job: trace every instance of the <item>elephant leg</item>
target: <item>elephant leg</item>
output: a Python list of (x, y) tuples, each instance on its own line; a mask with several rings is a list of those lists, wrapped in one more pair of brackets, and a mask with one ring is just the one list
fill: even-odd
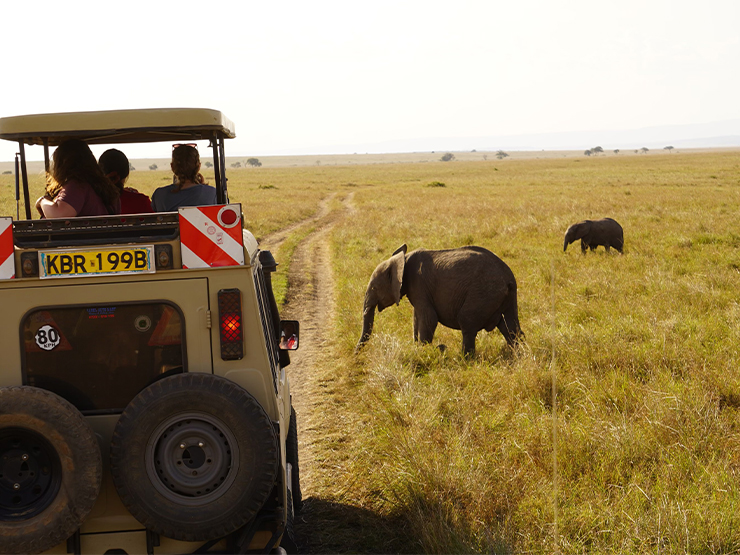
[(419, 341), (423, 344), (430, 343), (432, 342), (436, 328), (438, 324), (438, 318), (436, 312), (430, 308), (414, 308), (414, 340)]
[(581, 249), (583, 254), (585, 254), (587, 251), (588, 246), (586, 242), (583, 240), (581, 240)]
[(475, 352), (475, 347), (477, 334), (478, 330), (474, 330), (470, 328), (462, 329), (463, 347), (463, 352), (466, 357), (470, 357), (474, 356)]
[(605, 247), (607, 253), (610, 252), (610, 245), (608, 244), (606, 244)]

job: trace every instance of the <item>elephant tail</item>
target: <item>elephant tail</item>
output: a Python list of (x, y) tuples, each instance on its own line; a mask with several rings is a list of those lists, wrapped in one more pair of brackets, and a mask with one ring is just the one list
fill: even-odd
[(507, 284), (508, 292), (507, 301), (503, 309), (500, 321), (498, 326), (500, 331), (509, 345), (513, 347), (518, 344), (521, 339), (524, 339), (524, 334), (520, 326), (518, 312), (517, 289), (516, 282), (512, 281)]

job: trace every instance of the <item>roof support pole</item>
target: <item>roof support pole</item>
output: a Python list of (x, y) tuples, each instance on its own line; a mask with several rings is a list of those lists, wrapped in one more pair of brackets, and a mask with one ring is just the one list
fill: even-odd
[(48, 138), (45, 137), (43, 140), (44, 152), (45, 170), (48, 174), (50, 166), (49, 147), (49, 143)]
[(16, 212), (16, 220), (20, 220), (19, 212), (20, 192), (20, 179), (19, 158), (20, 154), (16, 152), (15, 159), (15, 190)]
[(213, 150), (213, 157), (217, 196), (217, 203), (224, 204), (223, 200), (224, 194), (221, 188), (221, 180), (222, 168), (220, 167), (221, 161), (221, 157), (218, 150), (219, 145), (216, 137), (215, 136), (210, 139), (210, 145)]
[(227, 188), (227, 181), (225, 169), (225, 152), (224, 139), (222, 135), (218, 139), (219, 145), (221, 166), (223, 170), (221, 174), (221, 187), (223, 198), (218, 198), (218, 201), (222, 204), (228, 204), (229, 200)]
[(19, 140), (19, 146), (21, 162), (21, 174), (22, 176), (24, 199), (26, 220), (31, 220), (31, 210), (29, 196), (29, 191), (28, 178), (26, 164), (25, 150), (23, 142)]

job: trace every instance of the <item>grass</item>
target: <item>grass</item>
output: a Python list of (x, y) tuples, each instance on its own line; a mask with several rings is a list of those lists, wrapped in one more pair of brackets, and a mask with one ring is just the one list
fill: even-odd
[[(347, 368), (346, 391), (368, 420), (356, 447), (368, 453), (347, 471), (347, 479), (367, 474), (368, 459), (374, 470), (354, 495), (372, 499), (378, 510), (403, 517), (423, 552), (707, 552), (733, 552), (740, 549), (738, 506), (738, 317), (737, 285), (740, 281), (736, 215), (740, 206), (740, 155), (730, 154), (644, 158), (510, 161), (493, 174), (485, 164), (416, 168), (417, 182), (398, 174), (395, 181), (356, 192), (354, 200), (359, 215), (336, 230), (334, 241), (338, 276), (338, 368)], [(469, 362), (460, 356), (460, 332), (439, 328), (435, 342), (451, 347), (442, 355), (434, 346), (417, 346), (411, 340), (412, 307), (406, 302), (377, 316), (374, 336), (358, 359), (351, 352), (360, 333), (362, 295), (371, 270), (404, 241), (413, 249), (477, 244), (495, 251), (511, 266), (518, 279), (521, 322), (528, 340), (521, 352), (510, 354), (499, 334), (479, 334), (477, 358)], [(578, 245), (562, 253), (562, 236), (568, 225), (583, 218), (612, 216), (625, 226), (626, 255), (580, 254)], [(557, 402), (553, 412), (551, 350), (556, 350)], [(553, 421), (557, 431), (557, 491), (553, 473)], [(447, 184), (445, 190), (424, 187), (433, 177)], [(555, 283), (555, 304), (551, 304), (552, 269)], [(556, 538), (554, 522), (556, 493), (558, 518)]]
[[(325, 441), (317, 447), (320, 475), (313, 496), (334, 507), (346, 506), (380, 519), (383, 534), (368, 534), (356, 551), (540, 553), (731, 553), (740, 551), (740, 374), (737, 369), (740, 340), (740, 228), (740, 152), (579, 158), (513, 159), (490, 161), (246, 169), (228, 172), (231, 199), (242, 203), (248, 226), (258, 238), (312, 214), (330, 193), (352, 191), (356, 214), (337, 223), (331, 237), (336, 293), (335, 338), (320, 378), (326, 385)], [(491, 249), (510, 265), (518, 281), (520, 320), (528, 341), (518, 352), (511, 352), (498, 332), (478, 334), (477, 355), (470, 361), (460, 355), (460, 332), (439, 327), (432, 346), (412, 343), (412, 308), (406, 300), (376, 316), (374, 334), (360, 356), (352, 353), (360, 334), (363, 293), (372, 269), (404, 242), (410, 250), (475, 244)], [(625, 254), (581, 253), (577, 243), (562, 253), (564, 229), (577, 220), (613, 216), (625, 229)], [(147, 193), (168, 180), (166, 172), (134, 172), (130, 183)], [(0, 213), (15, 214), (10, 176), (0, 176)], [(279, 256), (289, 258), (300, 236), (292, 238)], [(553, 372), (557, 397), (553, 405)], [(557, 478), (552, 467), (557, 454)]]

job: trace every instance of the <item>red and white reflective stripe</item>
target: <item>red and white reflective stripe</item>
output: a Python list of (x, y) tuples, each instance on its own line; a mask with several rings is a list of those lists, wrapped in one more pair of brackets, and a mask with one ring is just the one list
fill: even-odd
[(0, 217), (0, 279), (10, 279), (15, 278), (15, 272), (14, 249), (12, 231), (12, 217)]
[(184, 207), (179, 209), (180, 238), (183, 268), (200, 268), (245, 265), (241, 220), (241, 204), (236, 204), (225, 205), (194, 207)]

